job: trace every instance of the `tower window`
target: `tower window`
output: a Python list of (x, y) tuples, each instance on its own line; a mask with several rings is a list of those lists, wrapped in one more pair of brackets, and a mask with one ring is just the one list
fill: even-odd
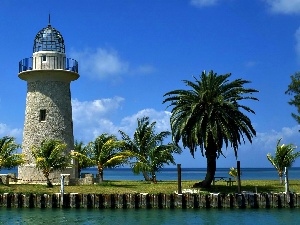
[(46, 60), (46, 55), (43, 55), (42, 57), (42, 61), (45, 62)]
[(46, 109), (41, 109), (40, 112), (40, 121), (45, 121), (46, 119)]

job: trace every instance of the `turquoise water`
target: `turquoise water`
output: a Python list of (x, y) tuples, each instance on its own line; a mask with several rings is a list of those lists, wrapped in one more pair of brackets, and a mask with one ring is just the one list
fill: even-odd
[(7, 224), (32, 225), (45, 224), (49, 225), (56, 224), (75, 224), (92, 225), (96, 224), (107, 225), (131, 225), (135, 224), (142, 225), (197, 225), (201, 224), (208, 225), (225, 225), (229, 224), (238, 225), (250, 225), (254, 224), (258, 225), (262, 224), (267, 225), (289, 225), (300, 224), (300, 217), (299, 215), (300, 209), (270, 209), (272, 210), (262, 209), (257, 210), (251, 209), (242, 210), (240, 209), (224, 209), (220, 210), (216, 209), (202, 209), (192, 210), (194, 209), (183, 210), (175, 209), (177, 210), (165, 209), (161, 210), (157, 209), (148, 210), (144, 209), (130, 209), (126, 210), (122, 209), (111, 210), (111, 209), (104, 210), (92, 209), (94, 210), (81, 209), (77, 210), (73, 209), (48, 209), (44, 210), (40, 209), (30, 209), (26, 208), (22, 209), (0, 209), (0, 224)]

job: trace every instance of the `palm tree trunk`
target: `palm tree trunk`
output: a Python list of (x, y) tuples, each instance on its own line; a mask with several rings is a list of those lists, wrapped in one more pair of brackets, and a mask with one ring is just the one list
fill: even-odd
[(102, 183), (103, 181), (103, 167), (100, 165), (98, 165), (98, 169), (99, 183)]
[(153, 183), (157, 183), (156, 176), (155, 172), (152, 172), (152, 178), (151, 178)]
[(46, 176), (47, 183), (47, 187), (52, 188), (53, 186), (53, 185), (50, 180), (49, 177), (49, 173), (45, 172), (47, 173), (44, 173), (45, 178)]
[(210, 187), (215, 175), (216, 169), (216, 157), (217, 157), (216, 153), (206, 153), (207, 163), (207, 172), (205, 178), (202, 182), (202, 184), (201, 186), (206, 188)]
[(207, 170), (206, 175), (204, 180), (198, 183), (196, 183), (192, 186), (198, 188), (196, 187), (208, 188), (210, 187), (215, 175), (216, 167), (216, 153), (210, 154), (206, 153), (207, 163)]
[(144, 171), (142, 173), (145, 180), (146, 181), (150, 181), (151, 180), (148, 174), (148, 172)]
[(216, 151), (217, 147), (216, 147), (213, 139), (211, 138), (209, 138), (209, 143), (207, 146), (205, 153), (207, 161), (207, 170), (206, 175), (204, 180), (198, 183), (194, 184), (194, 187), (199, 187), (208, 188), (210, 187), (215, 175), (216, 169), (216, 161), (217, 155)]
[(280, 184), (283, 184), (283, 176), (282, 173), (279, 177)]

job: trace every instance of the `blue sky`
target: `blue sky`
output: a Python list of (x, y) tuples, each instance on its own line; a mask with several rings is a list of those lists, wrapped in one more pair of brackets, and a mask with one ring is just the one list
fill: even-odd
[[(193, 76), (197, 76), (204, 70), (213, 70), (219, 74), (232, 73), (231, 80), (241, 78), (252, 82), (248, 86), (259, 90), (256, 96), (260, 102), (243, 102), (255, 111), (255, 115), (248, 114), (257, 132), (252, 144), (248, 142), (240, 146), (238, 156), (242, 167), (270, 167), (265, 154), (274, 152), (278, 138), (282, 138), (282, 143), (292, 143), (300, 147), (300, 127), (290, 115), (296, 109), (288, 104), (290, 97), (285, 92), (290, 82), (290, 76), (299, 70), (300, 62), (300, 0), (152, 0), (89, 0), (85, 1), (75, 0), (53, 1), (17, 0), (1, 0), (0, 5), (1, 52), (0, 57), (0, 81), (1, 85), (0, 98), (0, 136), (13, 135), (21, 144), (24, 119), (26, 92), (26, 83), (18, 78), (18, 64), (21, 59), (31, 57), (34, 37), (40, 30), (48, 25), (48, 14), (51, 13), (51, 25), (62, 33), (65, 41), (67, 57), (76, 59), (79, 63), (80, 78), (71, 84), (74, 128), (75, 139), (87, 143), (103, 132), (118, 135), (119, 128), (131, 135), (136, 127), (136, 119), (145, 115), (157, 122), (157, 132), (170, 129), (169, 124), (170, 109), (162, 103), (164, 94), (171, 90), (184, 88), (182, 80), (193, 80)], [(206, 159), (202, 157), (199, 150), (194, 160), (187, 149), (184, 149), (184, 153), (176, 157), (176, 162), (181, 163), (183, 167), (206, 167)], [(232, 148), (223, 149), (226, 158), (221, 156), (217, 162), (217, 167), (226, 167), (237, 166)], [(293, 165), (300, 166), (300, 159)]]

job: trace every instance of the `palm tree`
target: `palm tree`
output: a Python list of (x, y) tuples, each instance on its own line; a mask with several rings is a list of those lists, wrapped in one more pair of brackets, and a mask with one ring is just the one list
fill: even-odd
[(90, 159), (91, 157), (90, 152), (88, 146), (84, 146), (83, 142), (79, 142), (76, 140), (74, 144), (74, 150), (72, 153), (73, 157), (77, 160), (78, 164), (77, 168), (78, 170), (78, 176), (80, 177), (81, 170), (85, 168), (91, 167), (93, 163), (91, 159)]
[(244, 105), (239, 104), (239, 101), (246, 99), (259, 100), (250, 94), (258, 91), (254, 89), (248, 89), (242, 86), (251, 82), (239, 78), (231, 82), (228, 79), (232, 74), (218, 75), (212, 71), (207, 74), (204, 70), (199, 79), (195, 78), (195, 83), (187, 80), (182, 81), (192, 90), (175, 90), (168, 92), (164, 95), (165, 99), (162, 103), (170, 102), (169, 106), (173, 107), (170, 120), (173, 139), (177, 145), (181, 139), (184, 148), (188, 147), (192, 157), (199, 146), (203, 157), (205, 154), (207, 161), (207, 171), (205, 179), (201, 182), (195, 184), (195, 187), (210, 187), (212, 181), (214, 177), (216, 169), (216, 160), (222, 153), (222, 148), (224, 144), (227, 148), (229, 144), (233, 149), (237, 158), (238, 146), (243, 142), (245, 143), (244, 136), (252, 143), (252, 139), (256, 132), (251, 123), (250, 119), (239, 110), (241, 109), (254, 114), (255, 112), (248, 107)]
[(292, 144), (284, 145), (285, 144), (280, 145), (280, 143), (281, 139), (279, 139), (276, 146), (275, 154), (274, 158), (270, 153), (267, 154), (267, 158), (275, 168), (277, 170), (281, 184), (283, 184), (283, 179), (282, 179), (284, 172), (285, 167), (291, 167), (295, 160), (300, 156), (300, 152), (295, 152), (294, 154), (294, 149), (298, 148)]
[(144, 117), (138, 120), (138, 125), (136, 130), (132, 139), (126, 134), (122, 131), (119, 131), (125, 144), (124, 147), (132, 153), (131, 157), (135, 159), (135, 161), (131, 163), (133, 172), (137, 174), (142, 173), (146, 181), (152, 180), (152, 181), (156, 182), (156, 172), (163, 168), (164, 164), (170, 165), (170, 163), (175, 164), (174, 158), (172, 154), (176, 153), (181, 154), (181, 149), (177, 145), (173, 143), (163, 144), (164, 139), (170, 135), (171, 133), (167, 131), (164, 131), (157, 134), (155, 132), (155, 128), (156, 122), (149, 123), (149, 117)]
[(124, 151), (122, 151), (122, 142), (117, 140), (116, 136), (104, 133), (97, 137), (94, 142), (90, 142), (89, 145), (89, 150), (91, 154), (90, 159), (92, 163), (91, 164), (95, 166), (97, 166), (99, 178), (99, 182), (103, 182), (103, 177), (104, 169), (107, 168), (113, 168), (123, 164), (127, 162), (128, 158), (128, 152)]
[(20, 145), (15, 142), (15, 138), (7, 136), (3, 136), (5, 137), (0, 138), (0, 170), (3, 168), (11, 169), (12, 168), (18, 166), (23, 163), (24, 163), (23, 154), (20, 154), (16, 153), (17, 149), (20, 148)]
[(57, 170), (63, 170), (67, 167), (70, 166), (70, 156), (65, 154), (66, 149), (67, 145), (61, 141), (57, 140), (50, 139), (46, 139), (41, 142), (41, 144), (39, 147), (35, 146), (32, 146), (32, 154), (36, 161), (36, 166), (38, 170), (42, 171), (42, 172), (45, 177), (47, 181), (47, 186), (49, 187), (53, 187), (53, 186), (49, 178), (50, 173)]
[(238, 171), (237, 168), (232, 167), (229, 169), (229, 173), (228, 174), (234, 178), (235, 179), (236, 179), (238, 175)]

